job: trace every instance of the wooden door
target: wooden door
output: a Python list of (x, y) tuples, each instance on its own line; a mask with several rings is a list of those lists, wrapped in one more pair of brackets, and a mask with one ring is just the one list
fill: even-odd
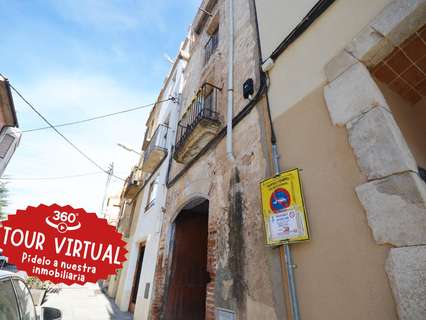
[(129, 311), (133, 313), (135, 308), (139, 286), (141, 272), (143, 261), (145, 246), (141, 244), (139, 251), (137, 263), (133, 283), (129, 307)]
[(207, 250), (208, 228), (208, 209), (204, 211), (186, 210), (182, 211), (176, 221), (174, 249), (172, 259), (172, 265), (169, 289), (165, 315), (165, 320), (205, 320), (206, 287), (209, 280), (207, 270)]

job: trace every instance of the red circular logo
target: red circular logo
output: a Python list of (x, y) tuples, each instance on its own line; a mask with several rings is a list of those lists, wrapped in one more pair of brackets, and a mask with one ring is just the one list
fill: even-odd
[(99, 219), (95, 213), (88, 213), (81, 208), (77, 209), (70, 206), (60, 206), (56, 204), (50, 206), (42, 205), (35, 207), (29, 207), (25, 210), (18, 210), (15, 215), (10, 215), (0, 228), (0, 247), (3, 251), (4, 256), (21, 271), (26, 271), (28, 275), (37, 277), (41, 280), (49, 280), (55, 283), (76, 284), (83, 284), (87, 282), (95, 282), (100, 279), (105, 279), (111, 274), (115, 274), (117, 269), (121, 268), (127, 252), (124, 242), (120, 233), (104, 219)]

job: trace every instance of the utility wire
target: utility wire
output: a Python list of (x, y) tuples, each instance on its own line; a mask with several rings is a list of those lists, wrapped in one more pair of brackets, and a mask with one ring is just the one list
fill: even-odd
[[(90, 157), (86, 154), (71, 141), (65, 136), (52, 124), (26, 99), (12, 84), (9, 84), (12, 89), (30, 108), (45, 122), (72, 147), (85, 158), (100, 170), (106, 174), (109, 174), (109, 172), (96, 162)], [(113, 175), (114, 177), (123, 181), (126, 181), (123, 178)], [(4, 76), (0, 73), (0, 76)]]
[(63, 176), (42, 177), (0, 177), (0, 180), (13, 181), (18, 181), (23, 180), (21, 181), (30, 180), (38, 181), (43, 180), (55, 180), (66, 179), (83, 177), (101, 174), (102, 172), (97, 171), (97, 172), (86, 173), (73, 175)]
[[(170, 98), (145, 105), (140, 106), (119, 111), (107, 114), (96, 116), (89, 118), (75, 121), (58, 124), (54, 125), (55, 128), (73, 125), (87, 122), (101, 119), (117, 115), (134, 111), (152, 106), (158, 103), (160, 103), (175, 99), (174, 97), (170, 97)], [(44, 126), (46, 127), (42, 127), (24, 130), (20, 131), (25, 133), (28, 132), (38, 131), (53, 128), (50, 126)]]

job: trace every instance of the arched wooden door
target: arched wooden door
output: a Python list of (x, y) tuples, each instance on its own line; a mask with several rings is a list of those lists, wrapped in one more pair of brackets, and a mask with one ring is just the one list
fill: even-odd
[(170, 280), (165, 316), (166, 320), (205, 320), (206, 288), (209, 279), (207, 268), (207, 250), (208, 228), (208, 201), (205, 202), (190, 210), (184, 210), (180, 213), (175, 222), (175, 233)]

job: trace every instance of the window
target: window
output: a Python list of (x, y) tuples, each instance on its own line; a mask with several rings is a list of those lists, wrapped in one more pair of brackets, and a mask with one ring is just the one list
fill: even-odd
[(218, 32), (219, 28), (217, 28), (211, 35), (205, 47), (205, 63), (207, 63), (210, 59), (210, 58), (216, 50), (216, 49), (218, 46), (219, 37), (217, 36), (219, 35)]
[(204, 98), (204, 109), (206, 109), (210, 111), (214, 110), (213, 109), (214, 104), (213, 103), (213, 91), (212, 89)]
[(36, 320), (36, 315), (34, 307), (34, 305), (31, 294), (23, 281), (14, 279), (13, 284), (15, 288), (21, 313), (21, 319), (24, 320)]
[(15, 294), (12, 284), (10, 280), (4, 280), (0, 282), (0, 320), (19, 320), (19, 312)]
[(145, 210), (147, 210), (151, 208), (155, 203), (156, 196), (158, 191), (159, 177), (158, 175), (150, 184), (149, 187), (147, 203)]
[(15, 139), (12, 135), (6, 134), (0, 144), (0, 158), (4, 159), (6, 155)]
[(420, 178), (421, 176), (422, 180), (426, 182), (426, 169), (422, 168), (423, 167), (418, 167)]

